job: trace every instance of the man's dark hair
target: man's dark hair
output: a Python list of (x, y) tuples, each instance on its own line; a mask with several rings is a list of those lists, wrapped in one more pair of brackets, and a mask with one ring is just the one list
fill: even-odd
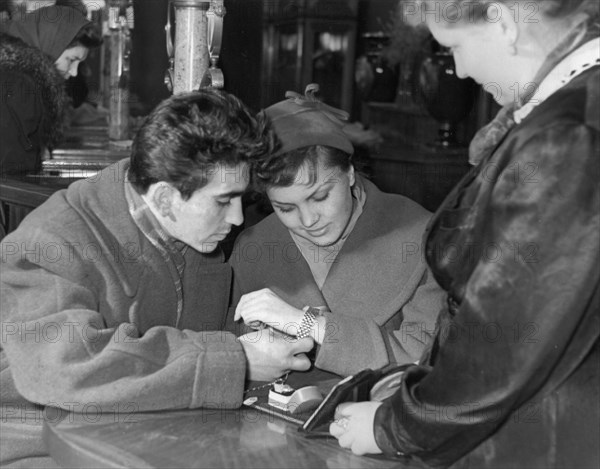
[(250, 110), (236, 97), (224, 91), (213, 89), (204, 89), (199, 91), (172, 96), (158, 105), (143, 123), (133, 142), (129, 175), (133, 185), (141, 193), (145, 193), (151, 184), (164, 181), (176, 187), (186, 201), (194, 192), (207, 184), (219, 166), (235, 166), (242, 163), (248, 163), (252, 165), (273, 151), (275, 139), (267, 118), (261, 113), (257, 115)]

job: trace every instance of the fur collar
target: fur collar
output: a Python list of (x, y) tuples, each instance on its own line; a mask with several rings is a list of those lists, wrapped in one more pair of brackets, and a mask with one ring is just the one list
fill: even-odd
[(52, 148), (61, 140), (66, 121), (66, 113), (67, 97), (65, 91), (65, 83), (63, 77), (59, 74), (51, 60), (39, 50), (28, 45), (20, 39), (0, 32), (0, 70), (21, 73), (33, 79), (36, 87), (40, 92), (44, 108), (44, 113), (42, 123), (42, 144)]

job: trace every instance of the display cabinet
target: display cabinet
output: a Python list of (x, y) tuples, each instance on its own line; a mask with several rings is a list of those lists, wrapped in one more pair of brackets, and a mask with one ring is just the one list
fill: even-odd
[(263, 37), (261, 95), (261, 106), (267, 106), (282, 99), (288, 90), (303, 92), (308, 83), (318, 83), (320, 87), (319, 97), (328, 104), (351, 112), (353, 89), (353, 78), (357, 29), (358, 0), (305, 0), (295, 1), (263, 2)]

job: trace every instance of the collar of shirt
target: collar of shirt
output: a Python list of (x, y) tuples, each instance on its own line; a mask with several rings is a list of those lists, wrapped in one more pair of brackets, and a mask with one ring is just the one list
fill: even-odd
[(577, 76), (592, 67), (600, 64), (600, 37), (588, 42), (574, 51), (562, 60), (542, 81), (530, 100), (520, 108), (514, 111), (514, 119), (517, 124), (521, 122), (532, 110), (559, 89), (563, 87)]
[(358, 219), (362, 213), (367, 196), (360, 175), (357, 175), (354, 184), (351, 189), (353, 201), (352, 213), (349, 221), (341, 237), (335, 244), (324, 247), (317, 246), (311, 242), (289, 231), (290, 235), (306, 261), (313, 275), (314, 279), (320, 290), (322, 288), (327, 276), (343, 245), (353, 230)]
[(163, 248), (176, 255), (179, 253), (183, 255), (188, 246), (184, 243), (171, 237), (168, 233), (162, 226), (148, 205), (143, 198), (132, 186), (127, 175), (125, 182), (125, 195), (130, 213), (136, 224), (148, 239), (156, 246), (157, 244)]
[(177, 311), (176, 328), (183, 312), (183, 302), (182, 279), (185, 266), (184, 254), (188, 246), (184, 243), (175, 240), (169, 235), (156, 218), (148, 205), (142, 197), (133, 187), (130, 181), (127, 172), (124, 183), (124, 190), (129, 212), (134, 222), (144, 235), (161, 254), (167, 265), (171, 274), (177, 294)]

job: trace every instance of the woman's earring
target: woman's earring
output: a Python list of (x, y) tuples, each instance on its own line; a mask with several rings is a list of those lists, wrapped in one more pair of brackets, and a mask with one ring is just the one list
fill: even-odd
[(517, 48), (515, 44), (514, 43), (510, 45), (509, 53), (513, 56), (517, 55)]

